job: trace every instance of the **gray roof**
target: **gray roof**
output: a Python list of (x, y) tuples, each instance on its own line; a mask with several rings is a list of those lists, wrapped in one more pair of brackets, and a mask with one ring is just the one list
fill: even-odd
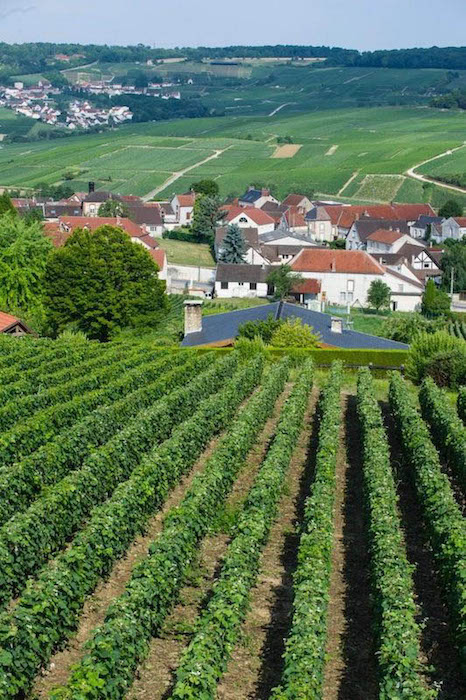
[[(246, 227), (244, 228), (240, 228), (240, 231), (246, 243), (250, 246), (258, 246), (259, 240), (258, 229), (253, 227)], [(221, 226), (216, 229), (215, 240), (215, 244), (218, 246), (223, 240), (230, 227), (228, 226)]]
[(239, 198), (239, 201), (245, 202), (252, 203), (256, 202), (262, 196), (262, 192), (261, 190), (253, 189), (249, 189), (244, 195)]
[(138, 225), (150, 225), (161, 226), (163, 223), (161, 213), (158, 207), (150, 206), (137, 205), (129, 207), (129, 218)]
[(84, 198), (83, 202), (99, 203), (103, 203), (109, 199), (113, 199), (119, 201), (121, 198), (116, 194), (105, 191), (96, 191), (90, 193)]
[(274, 243), (283, 239), (290, 237), (296, 239), (297, 243), (299, 241), (306, 242), (312, 245), (318, 245), (314, 242), (313, 242), (309, 236), (302, 235), (291, 231), (281, 230), (276, 229), (276, 230), (266, 233), (259, 235), (259, 239), (262, 244), (266, 244), (270, 242)]
[(320, 334), (323, 343), (331, 346), (350, 349), (360, 348), (365, 349), (408, 349), (407, 345), (394, 341), (350, 330), (345, 330), (341, 333), (335, 333), (331, 331), (331, 315), (312, 311), (296, 305), (280, 302), (275, 302), (270, 304), (224, 313), (204, 316), (202, 320), (202, 328), (200, 332), (188, 334), (182, 341), (181, 346), (193, 346), (213, 344), (236, 338), (240, 326), (248, 321), (266, 320), (270, 315), (285, 320), (291, 318), (300, 318), (305, 324), (309, 325)]
[(57, 218), (61, 216), (82, 216), (81, 204), (68, 204), (49, 202), (44, 205), (44, 218)]
[(355, 227), (361, 242), (365, 242), (369, 235), (380, 229), (387, 230), (399, 231), (404, 234), (409, 234), (409, 227), (406, 221), (402, 220), (374, 219), (364, 217), (354, 222), (353, 226)]
[(428, 224), (439, 224), (444, 221), (444, 217), (438, 217), (432, 216), (422, 215), (414, 222), (413, 227), (419, 228), (426, 229)]
[(260, 265), (240, 264), (235, 264), (219, 263), (217, 266), (216, 281), (225, 282), (251, 282), (256, 283), (261, 282), (265, 282), (268, 274), (270, 273), (271, 268)]

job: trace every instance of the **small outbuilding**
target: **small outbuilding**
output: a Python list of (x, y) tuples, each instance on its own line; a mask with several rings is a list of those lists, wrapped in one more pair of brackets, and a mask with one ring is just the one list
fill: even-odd
[(32, 335), (33, 331), (21, 320), (9, 314), (0, 311), (0, 333), (16, 336), (18, 337), (26, 335)]

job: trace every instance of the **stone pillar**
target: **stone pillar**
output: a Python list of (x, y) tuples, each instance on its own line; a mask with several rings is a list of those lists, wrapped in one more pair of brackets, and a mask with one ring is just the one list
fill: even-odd
[(189, 300), (184, 302), (185, 314), (185, 318), (184, 331), (185, 335), (202, 331), (202, 300)]

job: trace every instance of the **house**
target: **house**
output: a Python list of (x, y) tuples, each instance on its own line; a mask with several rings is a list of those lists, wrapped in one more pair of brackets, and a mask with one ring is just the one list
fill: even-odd
[(421, 248), (425, 247), (424, 243), (418, 239), (414, 239), (408, 234), (398, 231), (382, 229), (377, 229), (366, 238), (366, 251), (371, 254), (380, 252), (387, 253), (397, 253), (404, 245), (409, 245)]
[(196, 196), (195, 191), (183, 194), (175, 195), (171, 201), (171, 207), (174, 213), (177, 226), (186, 226), (190, 224), (192, 220), (194, 205)]
[(81, 205), (78, 203), (47, 202), (43, 206), (43, 215), (46, 220), (58, 220), (60, 216), (81, 216)]
[(122, 201), (119, 196), (109, 192), (103, 191), (92, 191), (82, 200), (82, 216), (87, 217), (97, 217), (101, 205), (109, 199), (113, 199), (117, 201)]
[(164, 230), (164, 224), (160, 208), (156, 206), (136, 205), (129, 205), (129, 217), (132, 221), (140, 226), (153, 237), (161, 237)]
[(33, 333), (24, 322), (12, 315), (0, 311), (0, 333), (13, 336), (20, 337), (26, 335), (33, 334)]
[(268, 215), (265, 211), (251, 206), (245, 207), (230, 205), (226, 205), (221, 209), (226, 211), (225, 223), (230, 224), (236, 224), (241, 228), (257, 228), (259, 235), (275, 230), (275, 222), (273, 218)]
[(273, 231), (259, 235), (261, 245), (286, 246), (299, 246), (300, 248), (305, 247), (317, 247), (317, 244), (310, 239), (307, 235), (298, 234), (293, 232), (278, 229)]
[(427, 230), (428, 226), (431, 226), (431, 234), (435, 233), (434, 232), (434, 228), (445, 220), (443, 217), (433, 216), (421, 215), (414, 223), (410, 225), (410, 234), (413, 238), (420, 239), (425, 239), (427, 234)]
[(396, 253), (387, 254), (383, 253), (372, 253), (372, 256), (381, 264), (409, 276), (414, 275), (415, 279), (425, 284), (428, 278), (432, 278), (436, 283), (440, 283), (443, 272), (440, 266), (440, 261), (443, 254), (442, 250), (423, 247), (406, 244)]
[[(432, 237), (442, 243), (448, 239), (461, 240), (466, 234), (466, 217), (452, 217), (443, 220), (441, 224), (436, 225), (436, 229)], [(440, 237), (438, 234), (439, 231)]]
[(279, 226), (280, 229), (287, 230), (305, 235), (308, 234), (308, 225), (306, 221), (305, 216), (297, 207), (289, 207), (283, 214)]
[(326, 242), (330, 242), (338, 238), (338, 231), (337, 226), (333, 223), (332, 218), (324, 206), (315, 206), (305, 214), (305, 218), (307, 225), (309, 234), (314, 241), (321, 243)]
[(416, 280), (407, 278), (400, 280), (395, 272), (383, 266), (365, 251), (355, 251), (303, 248), (291, 263), (292, 270), (298, 273), (305, 279), (313, 278), (321, 281), (321, 300), (333, 304), (366, 306), (369, 288), (373, 281), (380, 280), (386, 283), (392, 291), (392, 308), (400, 308), (400, 310), (415, 310), (421, 301), (423, 285)]
[(311, 201), (307, 196), (299, 194), (289, 194), (282, 202), (283, 206), (299, 209), (300, 213), (304, 215), (314, 207)]
[(261, 251), (266, 260), (271, 264), (288, 264), (302, 249), (304, 245), (291, 245), (263, 244), (261, 247)]
[(271, 195), (270, 190), (265, 188), (257, 189), (252, 186), (250, 186), (243, 196), (238, 199), (239, 206), (244, 207), (251, 207), (260, 208), (267, 202), (278, 204), (279, 202)]
[(276, 302), (259, 306), (225, 313), (210, 315), (203, 317), (202, 312), (202, 302), (191, 300), (185, 302), (185, 335), (181, 345), (185, 347), (194, 347), (198, 346), (219, 347), (233, 345), (241, 326), (245, 323), (251, 321), (265, 321), (271, 316), (275, 319), (285, 320), (298, 318), (320, 336), (322, 346), (327, 347), (357, 349), (406, 350), (408, 346), (398, 342), (358, 332), (345, 328), (342, 319), (336, 319), (327, 314), (309, 310), (296, 305), (282, 302)]
[[(245, 242), (248, 247), (253, 247), (257, 249), (259, 248), (259, 236), (257, 227), (253, 227), (249, 228), (241, 228), (241, 232)], [(216, 229), (214, 247), (217, 260), (223, 252), (222, 243), (228, 231), (229, 226), (221, 226)]]
[(266, 297), (268, 292), (267, 276), (270, 271), (270, 267), (262, 265), (242, 264), (231, 264), (219, 263), (217, 267), (215, 283), (215, 295), (220, 298), (243, 297)]
[(159, 269), (158, 278), (166, 281), (168, 276), (168, 272), (167, 259), (165, 251), (161, 248), (156, 248), (149, 251), (152, 258), (157, 265)]
[(410, 229), (407, 223), (403, 220), (391, 219), (375, 219), (367, 217), (355, 220), (352, 224), (346, 237), (346, 241), (345, 246), (347, 250), (367, 250), (367, 240), (370, 235), (377, 231), (384, 230), (405, 234), (409, 234)]
[[(147, 235), (143, 229), (135, 223), (129, 219), (124, 217), (96, 217), (92, 216), (88, 217), (82, 216), (77, 217), (59, 217), (59, 226), (62, 231), (71, 235), (74, 230), (78, 228), (86, 229), (90, 231), (93, 231), (102, 226), (107, 225), (121, 228), (132, 238), (138, 238)], [(158, 245), (153, 241), (154, 245)]]

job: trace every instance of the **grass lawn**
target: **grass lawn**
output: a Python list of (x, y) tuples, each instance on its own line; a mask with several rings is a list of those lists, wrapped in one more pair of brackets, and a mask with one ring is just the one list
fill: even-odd
[(215, 267), (215, 262), (212, 256), (208, 245), (167, 239), (157, 239), (160, 246), (166, 252), (168, 264), (190, 265), (194, 266), (211, 267)]

